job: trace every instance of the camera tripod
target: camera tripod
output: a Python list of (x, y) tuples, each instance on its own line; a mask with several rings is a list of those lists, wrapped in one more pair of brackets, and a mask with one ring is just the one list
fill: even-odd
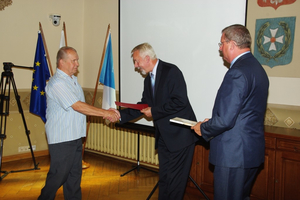
[[(37, 164), (36, 163), (31, 143), (30, 138), (29, 136), (30, 132), (27, 127), (23, 111), (20, 100), (20, 96), (18, 94), (16, 86), (14, 79), (13, 73), (11, 68), (13, 67), (24, 68), (33, 69), (33, 67), (30, 67), (16, 66), (11, 63), (5, 62), (3, 63), (4, 67), (3, 66), (4, 71), (2, 72), (0, 86), (1, 91), (0, 96), (0, 118), (1, 116), (0, 125), (0, 137), (1, 141), (0, 145), (0, 169), (1, 173), (5, 173), (1, 176), (0, 181), (10, 173), (20, 172), (39, 169)], [(4, 140), (6, 137), (6, 127), (7, 117), (9, 114), (10, 92), (11, 86), (11, 84), (13, 89), (18, 107), (19, 113), (21, 114), (25, 130), (31, 153), (32, 159), (34, 164), (34, 168), (12, 171), (1, 171), (2, 162), (3, 148)]]

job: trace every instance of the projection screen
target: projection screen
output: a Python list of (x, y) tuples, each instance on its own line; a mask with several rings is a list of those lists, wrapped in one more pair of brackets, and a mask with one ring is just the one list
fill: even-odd
[[(135, 70), (131, 56), (131, 51), (136, 45), (146, 42), (150, 43), (153, 47), (159, 59), (177, 65), (183, 73), (187, 86), (189, 99), (199, 122), (211, 116), (214, 100), (218, 89), (227, 70), (224, 64), (222, 57), (220, 57), (218, 43), (220, 42), (221, 32), (224, 27), (234, 24), (245, 24), (246, 1), (236, 0), (227, 1), (219, 0), (119, 0), (120, 28), (119, 70), (120, 78), (120, 101), (127, 103), (136, 103), (140, 101), (142, 96), (144, 78)], [(152, 121), (148, 121), (143, 118), (134, 123), (150, 126), (153, 126)]]

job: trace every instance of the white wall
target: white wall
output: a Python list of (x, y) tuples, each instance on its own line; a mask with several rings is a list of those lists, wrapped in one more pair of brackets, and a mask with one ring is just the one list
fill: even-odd
[[(118, 24), (118, 0), (90, 0), (84, 2), (84, 34), (83, 42), (84, 48), (84, 83), (83, 87), (90, 88), (95, 88), (96, 83), (103, 51), (106, 35), (108, 25), (110, 24), (112, 40), (113, 57), (115, 77), (115, 81), (116, 89), (118, 89), (119, 82), (118, 77), (118, 39), (119, 35)], [(101, 89), (102, 85), (97, 88)]]
[[(0, 12), (0, 63), (1, 67), (0, 72), (2, 72), (3, 66), (3, 62), (11, 62), (16, 65), (25, 66), (33, 66), (37, 40), (37, 33), (39, 29), (39, 22), (41, 22), (46, 41), (54, 73), (56, 69), (56, 54), (59, 47), (60, 36), (64, 20), (66, 26), (67, 38), (68, 46), (72, 46), (78, 51), (80, 64), (78, 78), (81, 85), (86, 88), (94, 88), (101, 59), (106, 32), (108, 24), (111, 24), (112, 37), (115, 71), (116, 86), (118, 86), (118, 0), (91, 0), (87, 1), (81, 0), (14, 0), (12, 4)], [(32, 71), (28, 70), (13, 68), (16, 84), (18, 89), (31, 89)], [(53, 26), (49, 14), (61, 14), (61, 24), (58, 26)]]
[[(12, 4), (0, 12), (0, 47), (0, 60), (1, 68), (3, 68), (3, 62), (11, 62), (16, 65), (27, 66), (33, 66), (37, 40), (37, 33), (39, 29), (39, 22), (41, 22), (52, 65), (53, 71), (56, 69), (55, 59), (57, 51), (59, 47), (60, 35), (62, 28), (62, 23), (58, 26), (53, 26), (49, 15), (54, 13), (62, 15), (61, 22), (65, 21), (66, 23), (68, 38), (68, 43), (76, 48), (80, 57), (81, 57), (80, 61), (83, 61), (82, 55), (83, 47), (83, 0), (66, 0), (62, 1), (58, 0), (14, 0)], [(13, 68), (16, 84), (18, 89), (31, 89), (32, 71), (28, 70)], [(83, 81), (83, 74), (79, 73), (79, 81)]]

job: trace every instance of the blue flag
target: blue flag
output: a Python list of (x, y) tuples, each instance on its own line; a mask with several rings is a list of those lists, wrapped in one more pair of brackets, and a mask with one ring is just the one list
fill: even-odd
[(103, 92), (102, 107), (103, 109), (116, 108), (115, 102), (116, 100), (115, 87), (114, 72), (113, 61), (112, 46), (111, 39), (111, 35), (109, 32), (109, 36), (107, 40), (106, 45), (105, 55), (102, 67), (99, 81), (104, 85), (103, 88)]
[(36, 52), (34, 62), (34, 67), (32, 83), (31, 97), (30, 104), (30, 112), (39, 116), (40, 116), (43, 121), (46, 122), (46, 98), (45, 91), (46, 81), (49, 80), (50, 76), (48, 65), (46, 60), (46, 56), (43, 42), (42, 37), (40, 31), (38, 34), (38, 39), (36, 48)]

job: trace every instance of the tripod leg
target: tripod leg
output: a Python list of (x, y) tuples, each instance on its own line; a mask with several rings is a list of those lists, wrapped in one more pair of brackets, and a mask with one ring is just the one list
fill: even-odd
[[(0, 173), (5, 173), (1, 176), (0, 181), (8, 174), (6, 171), (2, 171), (2, 162), (3, 150), (4, 140), (6, 137), (5, 132), (6, 134), (6, 117), (8, 113), (6, 111), (8, 107), (8, 103), (9, 99), (6, 95), (5, 97), (6, 89), (6, 88), (7, 82), (8, 80), (6, 79), (4, 83), (3, 73), (2, 73), (0, 85), (1, 92), (0, 97), (0, 114), (1, 118), (0, 123), (0, 136), (1, 140), (0, 149)], [(4, 105), (6, 110), (4, 111)]]
[(31, 152), (32, 159), (34, 163), (34, 169), (39, 169), (37, 164), (36, 163), (32, 147), (29, 135), (30, 133), (30, 132), (27, 127), (26, 121), (24, 115), (24, 114), (20, 100), (20, 96), (18, 94), (15, 82), (12, 74), (10, 77), (14, 92), (18, 107), (19, 111), (20, 115), (21, 114), (25, 131), (29, 145)]
[(2, 174), (1, 168), (2, 170), (1, 166), (2, 168), (2, 162), (3, 148), (3, 140), (4, 138), (2, 136), (4, 134), (1, 134), (1, 141), (0, 152), (0, 171)]
[(5, 136), (4, 134), (0, 134), (1, 140), (0, 155), (0, 172), (3, 173), (5, 173), (0, 177), (0, 181), (10, 173), (6, 171), (1, 171), (2, 167), (1, 169), (2, 165), (2, 161), (3, 149), (3, 144)]
[(147, 198), (147, 200), (149, 200), (157, 188), (158, 186), (158, 181), (156, 184)]
[(198, 185), (190, 175), (189, 176), (190, 179), (197, 188), (202, 194), (205, 198), (207, 200), (209, 200), (208, 196), (204, 193), (204, 192)]
[(136, 169), (138, 169), (138, 166), (136, 166), (134, 167), (128, 171), (120, 175), (122, 177), (131, 172), (135, 170)]

